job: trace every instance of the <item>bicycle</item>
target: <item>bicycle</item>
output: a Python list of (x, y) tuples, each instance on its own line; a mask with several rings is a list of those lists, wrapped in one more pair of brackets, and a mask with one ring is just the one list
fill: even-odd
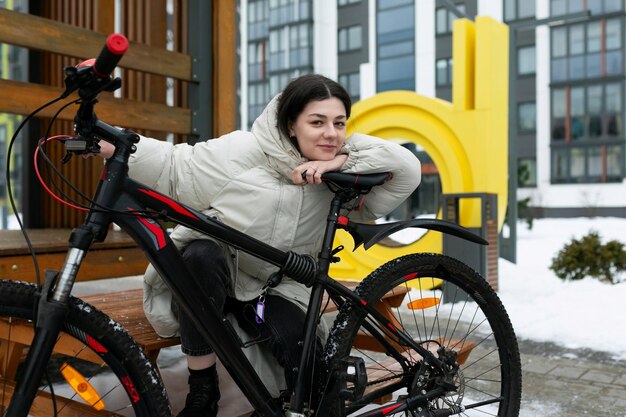
[[(453, 258), (437, 254), (414, 254), (391, 260), (367, 276), (353, 292), (327, 275), (342, 248), (332, 248), (336, 230), (345, 230), (367, 249), (392, 233), (411, 226), (448, 233), (479, 244), (488, 242), (458, 225), (437, 219), (415, 219), (379, 225), (354, 223), (341, 212), (342, 206), (388, 180), (388, 173), (361, 175), (326, 173), (323, 180), (333, 193), (319, 259), (272, 247), (128, 178), (128, 160), (140, 138), (133, 132), (108, 125), (95, 117), (94, 108), (99, 93), (118, 89), (122, 80), (109, 76), (129, 45), (121, 35), (111, 35), (98, 58), (66, 69), (66, 89), (62, 98), (77, 90), (80, 105), (75, 118), (76, 137), (63, 139), (69, 154), (97, 153), (99, 139), (115, 144), (115, 152), (107, 162), (84, 223), (72, 231), (66, 260), (60, 272), (47, 272), (43, 286), (11, 281), (0, 281), (0, 323), (4, 324), (5, 345), (11, 338), (12, 323), (31, 321), (36, 329), (34, 339), (17, 341), (30, 347), (14, 381), (2, 374), (0, 400), (6, 416), (61, 414), (66, 403), (61, 393), (82, 404), (84, 415), (170, 416), (171, 412), (160, 375), (127, 333), (114, 321), (71, 294), (79, 265), (93, 242), (102, 242), (113, 222), (130, 234), (169, 286), (179, 304), (191, 317), (259, 416), (385, 416), (401, 413), (408, 416), (492, 415), (511, 417), (518, 416), (521, 391), (521, 367), (515, 334), (507, 314), (495, 292), (479, 274)], [(159, 219), (193, 228), (281, 268), (269, 278), (267, 286), (279, 285), (283, 276), (289, 276), (312, 289), (303, 334), (303, 351), (295, 388), (287, 398), (273, 399), (244, 354), (245, 343), (212, 304), (210, 295), (194, 281)], [(323, 368), (315, 384), (310, 387), (316, 330), (322, 312), (324, 294), (340, 308), (322, 353)], [(60, 355), (55, 344), (67, 336), (81, 341), (83, 348), (73, 356)], [(361, 350), (359, 340), (364, 333), (374, 345)], [(309, 402), (313, 389), (318, 394), (316, 403)], [(73, 390), (67, 390), (65, 381), (73, 381)], [(390, 295), (396, 302), (381, 301)]]

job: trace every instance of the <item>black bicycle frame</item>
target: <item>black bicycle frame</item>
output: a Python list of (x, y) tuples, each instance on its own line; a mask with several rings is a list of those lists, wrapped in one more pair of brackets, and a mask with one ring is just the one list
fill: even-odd
[[(116, 223), (134, 239), (171, 290), (180, 307), (187, 313), (200, 333), (211, 345), (227, 370), (254, 408), (262, 416), (275, 417), (284, 416), (281, 406), (275, 402), (242, 350), (242, 342), (212, 301), (210, 290), (199, 285), (185, 264), (180, 253), (158, 220), (166, 219), (206, 234), (282, 269), (294, 253), (282, 251), (249, 236), (142, 184), (128, 177), (128, 160), (138, 139), (134, 133), (114, 128), (96, 119), (90, 128), (92, 133), (115, 144), (115, 153), (106, 163), (95, 196), (95, 200), (84, 223), (71, 233), (68, 256), (54, 288), (44, 290), (39, 309), (37, 330), (26, 363), (25, 378), (16, 386), (15, 396), (9, 409), (9, 415), (25, 415), (33, 398), (45, 364), (52, 350), (66, 310), (66, 303), (81, 261), (93, 243), (103, 241), (111, 223)], [(355, 293), (327, 276), (332, 257), (332, 246), (338, 224), (339, 211), (346, 198), (336, 194), (331, 205), (315, 278), (305, 322), (303, 351), (290, 411), (299, 415), (303, 412), (307, 395), (307, 381), (311, 380), (311, 360), (324, 290), (328, 289), (334, 299), (352, 300), (357, 308), (362, 308), (375, 320), (392, 332), (403, 343), (412, 347), (436, 365), (440, 360), (397, 329), (373, 307), (368, 305)]]

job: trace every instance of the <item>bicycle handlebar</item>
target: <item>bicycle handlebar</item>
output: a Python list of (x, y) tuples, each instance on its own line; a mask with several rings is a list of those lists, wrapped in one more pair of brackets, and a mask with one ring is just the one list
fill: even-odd
[[(99, 122), (93, 110), (98, 95), (103, 91), (111, 92), (121, 87), (121, 78), (111, 78), (111, 74), (128, 49), (129, 43), (124, 35), (114, 33), (108, 36), (104, 46), (96, 59), (88, 59), (73, 67), (66, 67), (64, 71), (66, 75), (65, 80), (66, 88), (61, 97), (65, 97), (77, 90), (82, 101), (74, 119), (75, 130), (79, 136), (65, 141), (67, 153), (63, 160), (64, 164), (70, 159), (72, 154), (98, 153), (100, 148), (97, 144), (98, 138), (93, 136), (98, 134)], [(120, 135), (115, 128), (115, 135), (111, 127), (107, 125), (103, 132), (109, 134), (103, 138)]]
[(129, 43), (126, 37), (120, 34), (112, 34), (109, 35), (103, 48), (96, 60), (93, 69), (95, 74), (101, 77), (108, 77), (113, 71), (121, 59), (128, 49)]

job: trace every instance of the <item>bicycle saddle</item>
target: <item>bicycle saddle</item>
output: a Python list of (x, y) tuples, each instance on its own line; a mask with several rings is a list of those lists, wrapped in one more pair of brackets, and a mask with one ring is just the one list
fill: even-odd
[(341, 188), (352, 188), (356, 190), (361, 189), (368, 189), (378, 185), (382, 185), (393, 176), (391, 172), (368, 174), (354, 174), (338, 172), (329, 172), (322, 174), (322, 181), (332, 183)]

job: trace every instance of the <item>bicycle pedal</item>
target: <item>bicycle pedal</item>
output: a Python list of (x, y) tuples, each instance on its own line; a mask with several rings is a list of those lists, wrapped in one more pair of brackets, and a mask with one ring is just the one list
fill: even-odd
[(345, 387), (340, 391), (340, 395), (343, 400), (355, 401), (361, 398), (367, 385), (367, 373), (363, 359), (359, 357), (348, 357), (341, 362), (341, 369), (338, 370), (338, 377), (340, 378), (341, 386)]

